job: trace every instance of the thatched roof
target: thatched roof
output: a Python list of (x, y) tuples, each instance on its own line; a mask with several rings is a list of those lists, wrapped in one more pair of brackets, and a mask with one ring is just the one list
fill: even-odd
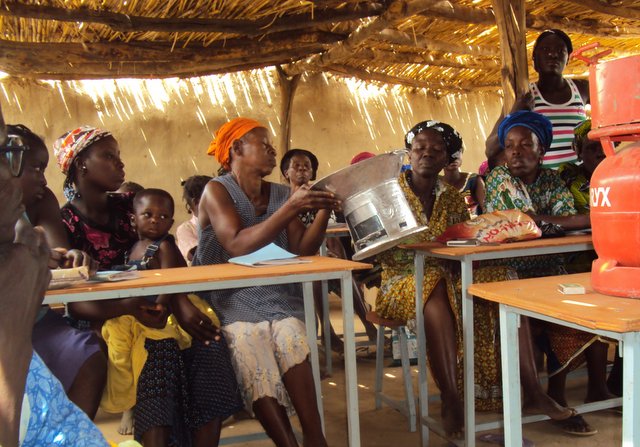
[[(0, 70), (20, 78), (61, 79), (190, 77), (278, 65), (289, 75), (307, 72), (326, 71), (376, 81), (429, 89), (436, 93), (458, 92), (501, 88), (501, 66), (500, 37), (492, 6), (497, 0), (388, 0), (370, 1), (348, 0), (163, 0), (44, 0), (4, 1), (0, 2)], [(548, 28), (561, 28), (569, 33), (576, 48), (596, 41), (614, 50), (611, 58), (640, 53), (640, 0), (526, 0), (526, 39), (529, 52), (538, 32)], [(585, 76), (586, 64), (572, 60), (566, 72)]]

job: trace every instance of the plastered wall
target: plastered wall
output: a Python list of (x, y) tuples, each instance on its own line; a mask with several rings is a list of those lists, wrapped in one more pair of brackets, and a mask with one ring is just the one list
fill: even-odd
[[(38, 82), (7, 78), (0, 81), (0, 98), (6, 122), (25, 124), (44, 138), (49, 149), (57, 136), (83, 123), (111, 130), (119, 142), (128, 180), (168, 190), (177, 202), (176, 223), (188, 218), (181, 201), (180, 181), (194, 174), (213, 174), (219, 167), (214, 159), (205, 154), (214, 130), (228, 119), (241, 115), (261, 120), (275, 135), (274, 144), (280, 140), (280, 92), (274, 71), (265, 70), (189, 80), (50, 82)], [(314, 151), (320, 160), (319, 178), (347, 165), (354, 154), (364, 150), (376, 153), (403, 147), (403, 134), (418, 121), (436, 119), (449, 123), (461, 133), (465, 146), (463, 170), (475, 171), (484, 157), (484, 141), (500, 111), (501, 97), (492, 93), (449, 95), (438, 99), (420, 92), (412, 92), (394, 87), (378, 87), (358, 81), (317, 74), (303, 78), (298, 87), (293, 104), (291, 147), (299, 147)], [(51, 152), (51, 158), (47, 174), (48, 184), (62, 202), (62, 178)], [(279, 172), (274, 172), (268, 179), (280, 182)]]

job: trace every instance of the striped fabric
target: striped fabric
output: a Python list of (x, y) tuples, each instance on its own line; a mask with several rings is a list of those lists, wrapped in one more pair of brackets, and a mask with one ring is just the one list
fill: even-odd
[(577, 159), (576, 155), (572, 148), (573, 134), (574, 127), (579, 123), (586, 119), (584, 103), (577, 87), (571, 79), (566, 79), (571, 89), (572, 95), (569, 101), (563, 104), (552, 104), (546, 101), (542, 96), (535, 82), (530, 84), (530, 89), (534, 97), (534, 107), (533, 111), (544, 115), (552, 122), (553, 128), (553, 141), (550, 148), (544, 156), (543, 165), (549, 168), (556, 169), (562, 164), (568, 162), (575, 162)]

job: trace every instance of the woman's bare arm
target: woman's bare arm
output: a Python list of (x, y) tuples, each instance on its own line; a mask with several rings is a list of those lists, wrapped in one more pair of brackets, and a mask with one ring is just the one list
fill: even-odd
[[(222, 184), (216, 182), (210, 182), (206, 187), (200, 202), (200, 212), (199, 216), (201, 228), (212, 225), (218, 239), (226, 251), (233, 257), (250, 253), (272, 242), (283, 229), (289, 229), (289, 225), (293, 219), (298, 220), (297, 215), (303, 210), (308, 209), (323, 208), (331, 206), (336, 207), (338, 202), (331, 193), (316, 191), (303, 187), (299, 188), (275, 213), (263, 222), (247, 228), (242, 226), (241, 219), (230, 196)], [(302, 236), (289, 234), (295, 239)]]
[(532, 216), (537, 224), (543, 221), (559, 225), (568, 230), (581, 230), (591, 227), (589, 214), (575, 214), (577, 215), (565, 216), (541, 215), (536, 215)]
[(484, 203), (486, 195), (485, 183), (483, 178), (481, 177), (483, 176), (478, 175), (476, 183), (475, 192), (475, 197), (480, 207), (484, 210)]
[(31, 337), (34, 323), (51, 277), (47, 264), (49, 250), (43, 234), (24, 221), (16, 233), (16, 243), (0, 243), (0, 286), (2, 290), (0, 297), (0, 375), (0, 446), (13, 446), (18, 444), (18, 429), (27, 375), (32, 355)]
[(317, 213), (313, 222), (309, 227), (305, 227), (299, 219), (289, 225), (288, 230), (289, 250), (294, 253), (305, 256), (315, 255), (318, 251), (324, 239), (329, 218), (331, 214), (331, 210), (325, 209), (320, 209)]
[(80, 250), (74, 249), (70, 249), (70, 244), (61, 217), (59, 203), (53, 192), (49, 188), (45, 188), (45, 192), (42, 198), (34, 206), (27, 208), (27, 214), (33, 225), (43, 229), (48, 243), (51, 248), (50, 268), (65, 267), (75, 267), (83, 265), (92, 266), (91, 258), (85, 253)]

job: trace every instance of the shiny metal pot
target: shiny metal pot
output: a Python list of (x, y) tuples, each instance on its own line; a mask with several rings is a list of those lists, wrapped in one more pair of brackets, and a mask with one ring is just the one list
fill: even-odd
[(342, 199), (345, 218), (356, 250), (353, 259), (360, 260), (376, 255), (400, 243), (402, 239), (419, 232), (424, 231), (426, 227), (418, 225), (397, 180), (407, 151), (402, 150), (379, 155), (342, 169), (316, 182), (312, 188), (333, 192)]

